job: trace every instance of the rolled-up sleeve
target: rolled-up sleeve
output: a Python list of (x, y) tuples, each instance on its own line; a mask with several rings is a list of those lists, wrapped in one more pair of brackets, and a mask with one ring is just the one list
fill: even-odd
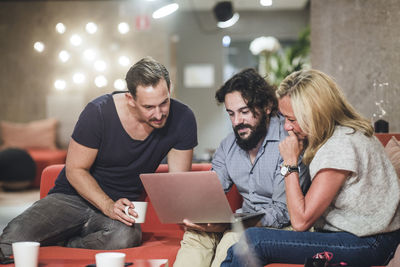
[(216, 172), (220, 181), (225, 192), (229, 191), (233, 184), (233, 182), (229, 176), (229, 175), (226, 163), (226, 152), (225, 154), (223, 143), (221, 143), (215, 153), (212, 160), (212, 170)]

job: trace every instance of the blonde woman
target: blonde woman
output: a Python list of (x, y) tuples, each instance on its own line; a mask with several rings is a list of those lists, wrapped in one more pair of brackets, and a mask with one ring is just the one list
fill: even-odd
[[(356, 112), (346, 99), (336, 83), (328, 75), (316, 70), (303, 70), (291, 74), (282, 82), (277, 91), (280, 111), (285, 118), (285, 128), (290, 135), (280, 143), (279, 149), (284, 160), (285, 184), (288, 209), (292, 226), (297, 231), (285, 231), (257, 228), (251, 228), (247, 230), (242, 242), (229, 249), (227, 258), (221, 266), (252, 266), (255, 258), (258, 266), (276, 262), (285, 263), (304, 264), (306, 258), (310, 258), (318, 253), (326, 251), (333, 254), (332, 262), (345, 262), (352, 266), (366, 266), (387, 264), (400, 241), (400, 184), (394, 168), (387, 157), (381, 144), (373, 135), (373, 129), (369, 121)], [(312, 183), (306, 195), (301, 192), (298, 173), (287, 171), (297, 163), (300, 153), (305, 149), (303, 161), (309, 166)], [(247, 239), (250, 253), (243, 253), (243, 241)], [(313, 225), (317, 232), (306, 232)]]

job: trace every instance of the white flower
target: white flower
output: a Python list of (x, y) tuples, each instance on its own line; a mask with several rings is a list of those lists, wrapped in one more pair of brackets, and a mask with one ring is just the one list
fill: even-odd
[(280, 45), (279, 41), (274, 37), (270, 36), (267, 37), (263, 36), (257, 38), (252, 41), (249, 48), (253, 55), (257, 55), (264, 51), (269, 52), (274, 52), (279, 50), (280, 49)]

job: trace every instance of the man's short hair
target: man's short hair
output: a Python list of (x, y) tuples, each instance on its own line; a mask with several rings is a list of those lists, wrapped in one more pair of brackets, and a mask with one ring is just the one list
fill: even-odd
[(136, 91), (138, 86), (154, 86), (158, 84), (162, 78), (165, 80), (167, 84), (168, 90), (170, 90), (170, 81), (169, 74), (165, 66), (148, 56), (135, 63), (131, 68), (130, 68), (126, 75), (126, 81), (128, 89), (133, 97), (136, 98)]
[(276, 114), (278, 105), (277, 99), (275, 93), (275, 87), (271, 85), (252, 68), (247, 68), (236, 74), (227, 81), (225, 83), (222, 87), (217, 90), (215, 97), (220, 104), (225, 102), (225, 98), (226, 94), (231, 93), (236, 91), (240, 92), (247, 105), (252, 112), (254, 116), (257, 114), (257, 110), (263, 110), (268, 106), (271, 110), (271, 115)]

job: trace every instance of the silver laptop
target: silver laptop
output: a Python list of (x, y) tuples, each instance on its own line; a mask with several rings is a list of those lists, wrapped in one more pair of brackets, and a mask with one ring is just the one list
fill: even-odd
[(261, 219), (264, 213), (238, 214), (234, 214), (231, 209), (220, 182), (215, 171), (200, 171), (198, 172), (155, 173), (143, 174), (140, 175), (141, 180), (153, 206), (159, 218), (162, 223), (182, 223), (183, 219), (188, 219), (195, 223), (231, 223), (239, 221), (257, 218)]

